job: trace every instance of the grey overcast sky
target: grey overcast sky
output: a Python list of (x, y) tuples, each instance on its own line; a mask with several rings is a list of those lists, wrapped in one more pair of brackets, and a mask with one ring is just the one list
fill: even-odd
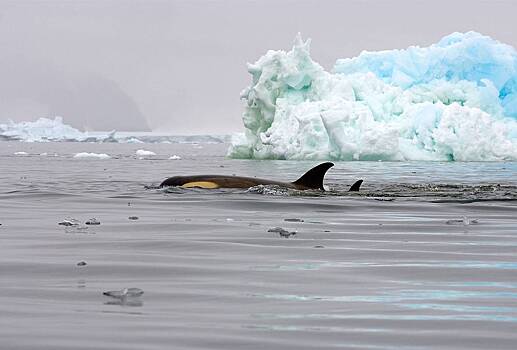
[(314, 59), (329, 70), (337, 58), (354, 56), (365, 50), (404, 48), (410, 45), (426, 46), (455, 31), (476, 30), (517, 48), (517, 0), (396, 0), (302, 1), (280, 0), (248, 1), (244, 0), (212, 1), (205, 0), (175, 1), (110, 1), (106, 0), (58, 1), (0, 1), (0, 120), (34, 120), (38, 117), (60, 115), (74, 127), (98, 130), (152, 130), (177, 134), (226, 133), (242, 130), (241, 116), (244, 103), (238, 99), (240, 91), (250, 83), (250, 77), (246, 70), (246, 62), (254, 62), (269, 49), (290, 49), (297, 31), (312, 39), (311, 52)]

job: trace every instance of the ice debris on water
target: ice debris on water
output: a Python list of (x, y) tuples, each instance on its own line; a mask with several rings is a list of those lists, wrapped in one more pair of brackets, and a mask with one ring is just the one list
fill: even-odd
[(181, 160), (181, 157), (177, 155), (173, 155), (167, 159), (171, 160)]
[(446, 224), (451, 225), (462, 225), (467, 226), (473, 224), (477, 224), (479, 223), (477, 219), (471, 219), (466, 216), (464, 216), (460, 219), (451, 219), (446, 221)]
[(79, 152), (81, 153), (77, 153), (72, 157), (77, 159), (80, 158), (85, 158), (104, 159), (110, 159), (111, 157), (110, 155), (103, 153), (97, 153)]
[(135, 154), (138, 156), (142, 157), (149, 156), (153, 156), (157, 154), (154, 152), (141, 149), (140, 149), (135, 152)]
[(293, 235), (296, 235), (297, 232), (295, 231), (289, 231), (280, 227), (273, 227), (275, 228), (268, 229), (268, 231), (266, 232), (278, 233), (281, 237), (288, 238)]
[(124, 289), (116, 291), (109, 291), (103, 292), (103, 295), (114, 298), (118, 299), (131, 298), (137, 298), (141, 296), (145, 292), (141, 289), (137, 288), (124, 288)]
[(65, 227), (65, 232), (70, 233), (79, 233), (83, 232), (86, 233), (95, 234), (95, 232), (91, 231), (89, 231), (89, 227), (83, 224), (80, 220), (73, 218), (65, 218), (65, 219), (58, 223), (58, 225), (66, 226)]
[(517, 160), (517, 53), (514, 48), (475, 32), (450, 34), (429, 47), (411, 47), (405, 50), (389, 50), (377, 52), (364, 52), (355, 58), (338, 60), (332, 72), (328, 72), (311, 58), (309, 50), (310, 41), (305, 42), (298, 36), (291, 51), (269, 51), (255, 63), (247, 66), (252, 78), (251, 85), (240, 94), (247, 103), (243, 118), (246, 133), (234, 135), (228, 155), (235, 158), (277, 159), (394, 160), (483, 161)]
[(79, 220), (72, 218), (67, 218), (58, 223), (58, 225), (67, 226), (67, 227), (72, 226), (78, 226), (81, 224)]
[(14, 155), (28, 155), (28, 153), (23, 151), (19, 151), (21, 152), (14, 152)]
[(288, 218), (284, 219), (284, 221), (289, 222), (304, 222), (304, 220), (303, 219), (295, 218)]
[(101, 224), (100, 221), (99, 222), (96, 218), (92, 218), (88, 220), (84, 223), (87, 225), (99, 225)]

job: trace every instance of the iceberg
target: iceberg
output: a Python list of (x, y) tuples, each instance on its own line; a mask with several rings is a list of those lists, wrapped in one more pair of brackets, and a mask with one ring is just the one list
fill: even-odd
[(0, 124), (0, 140), (13, 141), (35, 142), (66, 141), (89, 142), (117, 142), (115, 139), (115, 131), (110, 132), (102, 135), (91, 135), (86, 132), (82, 132), (69, 125), (63, 123), (62, 117), (55, 117), (54, 119), (44, 118), (40, 118), (33, 122), (23, 122), (17, 123), (10, 121), (4, 124)]
[(30, 142), (55, 141), (60, 141), (85, 138), (85, 134), (74, 128), (63, 123), (61, 117), (56, 117), (55, 119), (41, 118), (34, 122), (23, 122), (17, 123), (10, 121), (5, 124), (0, 124), (0, 134), (3, 140), (18, 140)]
[(226, 143), (230, 142), (230, 135), (183, 135), (161, 134), (153, 132), (121, 132), (117, 131), (103, 132), (83, 132), (71, 126), (64, 123), (62, 117), (55, 117), (54, 119), (44, 118), (40, 118), (33, 122), (18, 122), (10, 121), (6, 123), (0, 123), (0, 141), (42, 142), (112, 142), (138, 144), (149, 143), (171, 143), (188, 144), (207, 143), (211, 144)]
[(490, 161), (517, 160), (517, 53), (512, 47), (475, 32), (451, 34), (430, 47), (362, 53), (357, 57), (337, 60), (332, 73), (328, 72), (310, 58), (310, 40), (303, 42), (299, 34), (291, 51), (269, 51), (255, 63), (247, 66), (252, 78), (252, 84), (242, 92), (241, 96), (247, 103), (242, 117), (246, 133), (234, 135), (228, 153), (231, 158), (313, 160), (319, 159), (342, 160), (371, 160)]

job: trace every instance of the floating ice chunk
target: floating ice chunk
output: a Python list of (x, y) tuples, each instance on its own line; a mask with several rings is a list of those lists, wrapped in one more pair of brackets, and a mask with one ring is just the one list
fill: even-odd
[(72, 157), (75, 158), (88, 158), (105, 159), (109, 159), (112, 157), (107, 154), (103, 153), (100, 154), (96, 153), (80, 152), (82, 153), (77, 153)]
[(477, 219), (471, 219), (466, 216), (464, 216), (460, 219), (451, 219), (446, 221), (446, 224), (451, 225), (460, 225), (467, 226), (473, 224), (477, 224), (479, 223)]
[(23, 156), (28, 155), (28, 153), (23, 151), (19, 151), (21, 152), (14, 152), (14, 155), (19, 155)]
[(136, 298), (141, 296), (145, 292), (141, 289), (137, 288), (124, 288), (124, 289), (117, 291), (109, 291), (103, 292), (103, 295), (118, 299), (129, 298)]
[(248, 102), (243, 117), (245, 133), (234, 136), (227, 155), (236, 158), (280, 159), (392, 160), (443, 160), (480, 161), (517, 160), (517, 52), (512, 48), (475, 32), (464, 34), (456, 33), (427, 48), (414, 48), (363, 54), (354, 59), (338, 60), (333, 74), (326, 71), (309, 56), (309, 43), (297, 38), (291, 51), (270, 51), (254, 64), (247, 66), (252, 77), (252, 83), (240, 96)]
[(284, 220), (284, 221), (289, 222), (304, 222), (304, 220), (299, 218), (287, 218), (285, 219)]
[(60, 225), (65, 226), (65, 232), (68, 233), (88, 233), (95, 234), (95, 232), (89, 231), (89, 227), (85, 225), (84, 225), (78, 220), (74, 218), (67, 218), (57, 224)]
[(148, 156), (153, 156), (157, 154), (154, 152), (141, 149), (140, 149), (135, 152), (137, 156), (143, 157)]
[(268, 232), (278, 233), (281, 237), (286, 238), (288, 238), (293, 235), (296, 235), (297, 232), (295, 231), (289, 231), (280, 227), (276, 227), (274, 228), (268, 229), (267, 233)]
[(80, 225), (80, 221), (76, 219), (72, 218), (67, 218), (62, 221), (58, 223), (58, 225), (67, 226), (78, 226)]
[(88, 220), (84, 223), (87, 225), (99, 225), (101, 224), (100, 221), (99, 222), (96, 218), (92, 218)]
[(177, 155), (174, 155), (168, 158), (170, 160), (181, 160), (181, 157)]

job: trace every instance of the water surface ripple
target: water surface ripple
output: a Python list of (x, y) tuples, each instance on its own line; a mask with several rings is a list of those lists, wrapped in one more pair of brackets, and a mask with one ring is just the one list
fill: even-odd
[[(291, 191), (277, 188), (256, 188), (249, 190), (202, 190), (160, 189), (155, 186), (168, 176), (179, 174), (235, 174), (293, 181), (315, 162), (229, 160), (224, 157), (225, 145), (144, 145), (158, 155), (139, 160), (134, 153), (143, 145), (0, 142), (0, 348), (11, 349), (434, 349), (515, 349), (517, 320), (517, 169), (516, 163), (339, 162), (327, 173), (327, 193)], [(120, 291), (126, 288), (141, 288), (145, 293), (135, 298), (111, 298), (101, 294), (106, 291)], [(113, 157), (107, 160), (73, 159), (77, 152), (107, 153)], [(365, 179), (363, 190), (357, 194), (345, 191), (357, 178)], [(67, 218), (76, 218), (81, 225), (68, 227), (57, 224)], [(84, 225), (89, 218), (96, 218), (101, 225)], [(276, 228), (282, 228), (293, 234), (282, 236)], [(181, 156), (182, 160), (168, 160), (173, 153)], [(13, 153), (28, 152), (22, 157)]]

